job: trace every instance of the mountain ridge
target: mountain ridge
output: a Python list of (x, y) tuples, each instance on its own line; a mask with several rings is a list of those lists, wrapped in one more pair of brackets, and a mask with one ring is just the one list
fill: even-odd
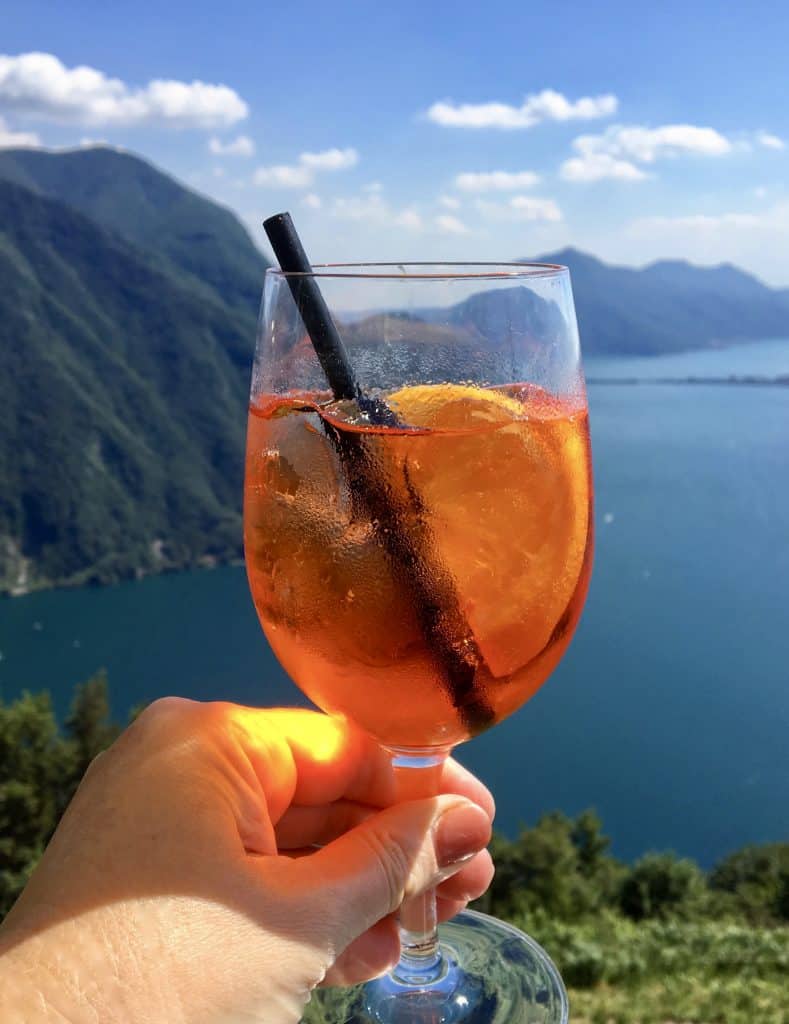
[(653, 355), (713, 347), (769, 337), (789, 336), (789, 289), (773, 289), (749, 273), (729, 264), (698, 266), (683, 260), (658, 260), (641, 268), (614, 266), (570, 246), (539, 257), (541, 262), (561, 263), (569, 268), (584, 351), (588, 355)]
[(61, 152), (35, 149), (0, 150), (0, 177), (65, 203), (149, 253), (152, 260), (191, 275), (194, 285), (208, 288), (224, 303), (241, 309), (256, 308), (262, 286), (262, 275), (268, 264), (232, 211), (175, 180), (138, 155), (99, 145)]
[(596, 255), (571, 245), (536, 256), (525, 258), (516, 262), (537, 262), (556, 263), (560, 265), (567, 265), (582, 259), (611, 270), (632, 272), (637, 275), (647, 273), (660, 268), (674, 267), (682, 271), (705, 273), (712, 271), (731, 270), (752, 280), (770, 291), (786, 292), (789, 288), (773, 288), (765, 283), (756, 275), (728, 261), (712, 264), (701, 264), (679, 257), (669, 257), (657, 259), (638, 265), (607, 261)]

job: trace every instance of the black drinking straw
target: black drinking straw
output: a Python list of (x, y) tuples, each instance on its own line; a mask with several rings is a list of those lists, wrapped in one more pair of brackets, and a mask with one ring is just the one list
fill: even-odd
[(289, 213), (285, 212), (273, 216), (264, 221), (263, 225), (281, 269), (288, 275), (287, 279), (291, 292), (335, 399), (340, 400), (354, 400), (373, 423), (394, 426), (402, 425), (389, 407), (382, 401), (365, 395), (357, 380), (344, 345), (312, 271), (311, 266)]
[[(411, 503), (409, 520), (415, 527), (406, 534), (402, 527), (402, 499), (397, 498), (369, 454), (363, 433), (341, 433), (331, 428), (328, 432), (340, 455), (351, 493), (365, 508), (372, 523), (377, 524), (376, 535), (387, 550), (394, 572), (410, 592), (423, 636), (442, 671), (453, 703), (470, 731), (477, 731), (493, 721), (494, 713), (484, 694), (475, 685), (476, 671), (481, 659), (470, 630), (461, 611), (450, 573), (430, 555), (430, 536), (422, 514), (413, 517), (413, 510), (422, 511), (420, 498), (406, 479)], [(363, 393), (289, 214), (280, 212), (262, 223), (336, 400), (354, 400), (371, 422), (378, 425), (403, 426), (386, 403)]]

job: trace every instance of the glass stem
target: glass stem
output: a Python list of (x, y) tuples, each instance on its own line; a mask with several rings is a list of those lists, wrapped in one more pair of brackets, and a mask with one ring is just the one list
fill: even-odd
[[(399, 919), (401, 947), (401, 959), (392, 972), (393, 978), (405, 984), (428, 985), (442, 976), (444, 969), (437, 928), (436, 894), (434, 889), (404, 901), (400, 908)], [(391, 751), (394, 770), (397, 801), (403, 801), (427, 798), (438, 795), (442, 769), (451, 747), (425, 750), (395, 749)]]

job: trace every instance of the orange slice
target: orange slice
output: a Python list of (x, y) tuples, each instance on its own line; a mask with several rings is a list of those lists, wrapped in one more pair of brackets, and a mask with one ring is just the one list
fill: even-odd
[(412, 491), (418, 494), (428, 514), (438, 555), (455, 579), (461, 608), (491, 673), (499, 678), (511, 675), (543, 650), (570, 603), (581, 573), (588, 532), (590, 488), (585, 414), (536, 387), (524, 388), (519, 398), (491, 390), (465, 385), (445, 384), (408, 387), (389, 395), (388, 402), (409, 425), (432, 428), (430, 433), (410, 438), (402, 467)]

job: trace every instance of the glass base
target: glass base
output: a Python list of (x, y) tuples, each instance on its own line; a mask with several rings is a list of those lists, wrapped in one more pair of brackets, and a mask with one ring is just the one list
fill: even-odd
[(543, 949), (533, 940), (509, 924), (473, 911), (465, 911), (439, 928), (444, 965), (439, 977), (428, 985), (420, 985), (416, 975), (402, 981), (395, 972), (353, 988), (328, 988), (316, 990), (305, 1011), (302, 1024), (483, 1024), (568, 1024), (568, 1005), (566, 991), (556, 968)]

